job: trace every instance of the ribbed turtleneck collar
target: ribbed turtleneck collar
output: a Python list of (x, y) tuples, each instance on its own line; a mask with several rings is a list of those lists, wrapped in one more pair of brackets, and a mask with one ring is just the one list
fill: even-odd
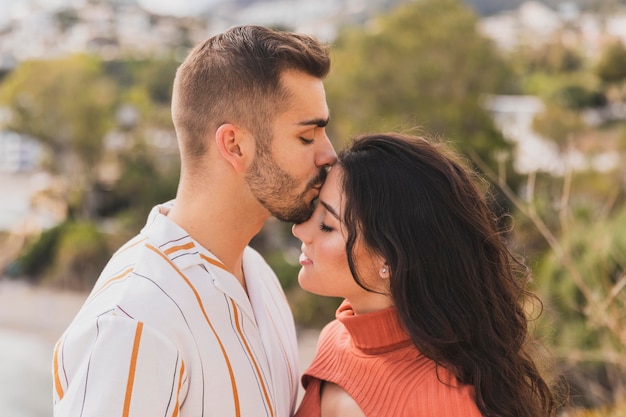
[(412, 343), (409, 336), (401, 322), (396, 309), (392, 307), (374, 312), (356, 315), (349, 302), (346, 299), (339, 307), (336, 313), (336, 317), (345, 327), (350, 334), (354, 346), (365, 353), (372, 354), (378, 354), (392, 351), (399, 348), (404, 347)]

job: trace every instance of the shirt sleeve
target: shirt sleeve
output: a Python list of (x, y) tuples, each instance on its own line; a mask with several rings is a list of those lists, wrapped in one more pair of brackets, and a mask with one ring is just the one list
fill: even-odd
[(73, 324), (55, 347), (53, 362), (54, 417), (77, 416), (88, 417), (97, 416), (177, 416), (187, 388), (187, 377), (183, 360), (175, 346), (158, 332), (141, 322), (125, 317), (109, 315), (101, 317), (86, 325)]

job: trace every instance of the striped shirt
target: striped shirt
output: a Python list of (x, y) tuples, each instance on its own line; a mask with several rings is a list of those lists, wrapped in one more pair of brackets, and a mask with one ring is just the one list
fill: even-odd
[(182, 416), (293, 416), (298, 386), (297, 344), (293, 319), (283, 291), (275, 275), (259, 254), (249, 247), (244, 251), (243, 266), (249, 296), (219, 260), (155, 207), (141, 233), (118, 250), (106, 266), (82, 308), (55, 346), (53, 357), (53, 383), (54, 413), (55, 417), (102, 416), (171, 417)]

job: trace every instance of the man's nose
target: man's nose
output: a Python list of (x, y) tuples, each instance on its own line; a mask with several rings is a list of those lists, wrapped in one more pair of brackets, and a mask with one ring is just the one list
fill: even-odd
[(337, 161), (337, 155), (331, 142), (325, 132), (322, 137), (320, 148), (316, 154), (315, 164), (319, 167), (324, 166), (330, 166), (334, 165)]

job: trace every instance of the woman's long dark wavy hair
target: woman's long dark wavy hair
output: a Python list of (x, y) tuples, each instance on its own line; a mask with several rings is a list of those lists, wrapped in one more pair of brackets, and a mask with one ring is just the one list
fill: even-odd
[(361, 287), (352, 255), (355, 242), (361, 240), (386, 260), (390, 270), (390, 291), (395, 307), (414, 344), (421, 353), (453, 372), (460, 382), (474, 386), (476, 403), (484, 416), (536, 417), (556, 415), (557, 404), (554, 395), (539, 370), (530, 349), (533, 345), (523, 304), (529, 298), (539, 301), (527, 288), (528, 271), (510, 252), (490, 208), (477, 176), (441, 143), (401, 134), (374, 134), (357, 137), (351, 146), (339, 154), (339, 164), (343, 170), (343, 189), (346, 200), (344, 220), (348, 231), (347, 248), (349, 264), (356, 281)]

